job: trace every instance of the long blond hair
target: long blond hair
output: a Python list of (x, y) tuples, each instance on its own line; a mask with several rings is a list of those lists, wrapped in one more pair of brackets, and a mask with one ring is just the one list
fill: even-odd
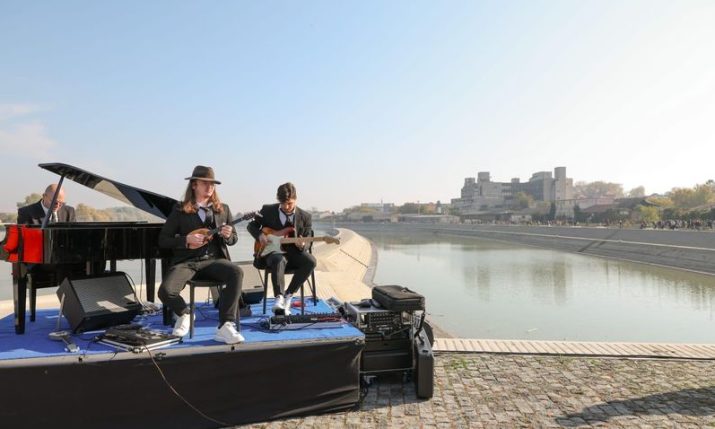
[[(194, 194), (193, 185), (197, 180), (192, 178), (187, 185), (183, 199), (181, 205), (182, 211), (186, 213), (192, 214), (197, 212), (198, 208), (195, 198)], [(214, 212), (221, 213), (223, 212), (223, 205), (221, 201), (215, 188), (214, 191), (209, 200), (211, 202), (212, 206)]]

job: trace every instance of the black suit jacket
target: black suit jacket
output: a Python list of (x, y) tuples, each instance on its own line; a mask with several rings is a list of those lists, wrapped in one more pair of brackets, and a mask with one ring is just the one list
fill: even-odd
[[(175, 264), (200, 255), (202, 254), (204, 248), (196, 249), (190, 249), (186, 247), (186, 236), (192, 231), (204, 227), (198, 213), (186, 213), (181, 209), (181, 205), (177, 205), (172, 211), (162, 228), (159, 235), (159, 247), (167, 249), (171, 249), (173, 253), (171, 264)], [(234, 245), (237, 241), (237, 234), (234, 228), (230, 237), (226, 239), (219, 235), (214, 236), (213, 240), (219, 240), (220, 248), (225, 259), (230, 260), (227, 245)], [(224, 204), (222, 213), (214, 212), (214, 218), (217, 226), (229, 223), (233, 219), (228, 205)]]
[[(264, 205), (260, 211), (261, 217), (257, 216), (247, 225), (248, 232), (257, 240), (263, 227), (267, 227), (278, 231), (284, 227), (280, 220), (279, 213), (280, 204)], [(306, 237), (311, 236), (312, 232), (312, 215), (296, 206), (294, 219), (297, 236)]]
[[(41, 201), (35, 203), (18, 209), (18, 213), (17, 224), (42, 224), (45, 214)], [(76, 222), (74, 208), (68, 205), (63, 205), (58, 210), (58, 222)]]

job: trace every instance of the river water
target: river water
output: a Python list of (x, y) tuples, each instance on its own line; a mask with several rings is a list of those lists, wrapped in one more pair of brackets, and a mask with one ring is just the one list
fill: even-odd
[[(437, 325), (458, 337), (473, 338), (551, 340), (715, 343), (715, 277), (634, 263), (603, 259), (473, 238), (464, 238), (423, 233), (404, 235), (360, 229), (356, 230), (374, 242), (378, 250), (378, 263), (374, 283), (403, 285), (425, 295), (428, 313)], [(234, 261), (251, 259), (252, 240), (243, 227), (239, 229), (239, 244), (230, 248)], [(0, 264), (0, 299), (11, 299), (10, 263)], [(121, 261), (118, 268), (129, 273), (136, 283), (144, 283), (140, 261)], [(40, 293), (55, 293), (53, 288)]]
[(437, 325), (458, 337), (500, 339), (715, 343), (715, 277), (635, 263), (604, 259), (472, 238), (464, 238), (421, 233), (408, 236), (372, 231), (358, 231), (374, 242), (378, 249), (378, 262), (375, 279), (376, 284), (397, 284), (406, 286), (425, 295), (428, 312)]

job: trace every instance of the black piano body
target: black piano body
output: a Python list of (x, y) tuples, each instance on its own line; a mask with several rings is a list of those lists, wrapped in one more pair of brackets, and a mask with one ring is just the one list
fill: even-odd
[[(111, 261), (131, 259), (157, 258), (160, 254), (158, 247), (158, 235), (163, 223), (132, 222), (88, 222), (84, 223), (51, 224), (43, 230), (44, 254), (44, 263), (51, 264), (71, 264), (100, 261)], [(26, 225), (25, 228), (39, 228), (35, 225)]]
[[(15, 312), (15, 331), (19, 334), (24, 333), (25, 327), (28, 275), (40, 265), (44, 271), (71, 272), (79, 266), (86, 275), (96, 274), (97, 267), (103, 267), (108, 260), (111, 272), (116, 270), (116, 260), (142, 260), (145, 266), (147, 299), (153, 302), (156, 276), (156, 259), (165, 259), (166, 254), (158, 248), (158, 237), (163, 223), (135, 222), (85, 222), (49, 224), (45, 221), (42, 225), (6, 225), (6, 234), (0, 245), (1, 258), (12, 263), (14, 308)], [(54, 163), (39, 166), (61, 176), (59, 186), (67, 178), (103, 193), (163, 219), (167, 217), (177, 200), (117, 182), (69, 165)]]

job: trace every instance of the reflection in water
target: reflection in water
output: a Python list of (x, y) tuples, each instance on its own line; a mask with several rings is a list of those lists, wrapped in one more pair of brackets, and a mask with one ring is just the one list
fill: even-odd
[(431, 234), (397, 235), (382, 231), (357, 231), (376, 242), (379, 258), (375, 281), (384, 284), (402, 284), (423, 293), (427, 298), (428, 311), (440, 326), (460, 337), (482, 338), (665, 342), (715, 343), (715, 319), (712, 314), (715, 303), (715, 277), (634, 263), (578, 255), (477, 239)]

